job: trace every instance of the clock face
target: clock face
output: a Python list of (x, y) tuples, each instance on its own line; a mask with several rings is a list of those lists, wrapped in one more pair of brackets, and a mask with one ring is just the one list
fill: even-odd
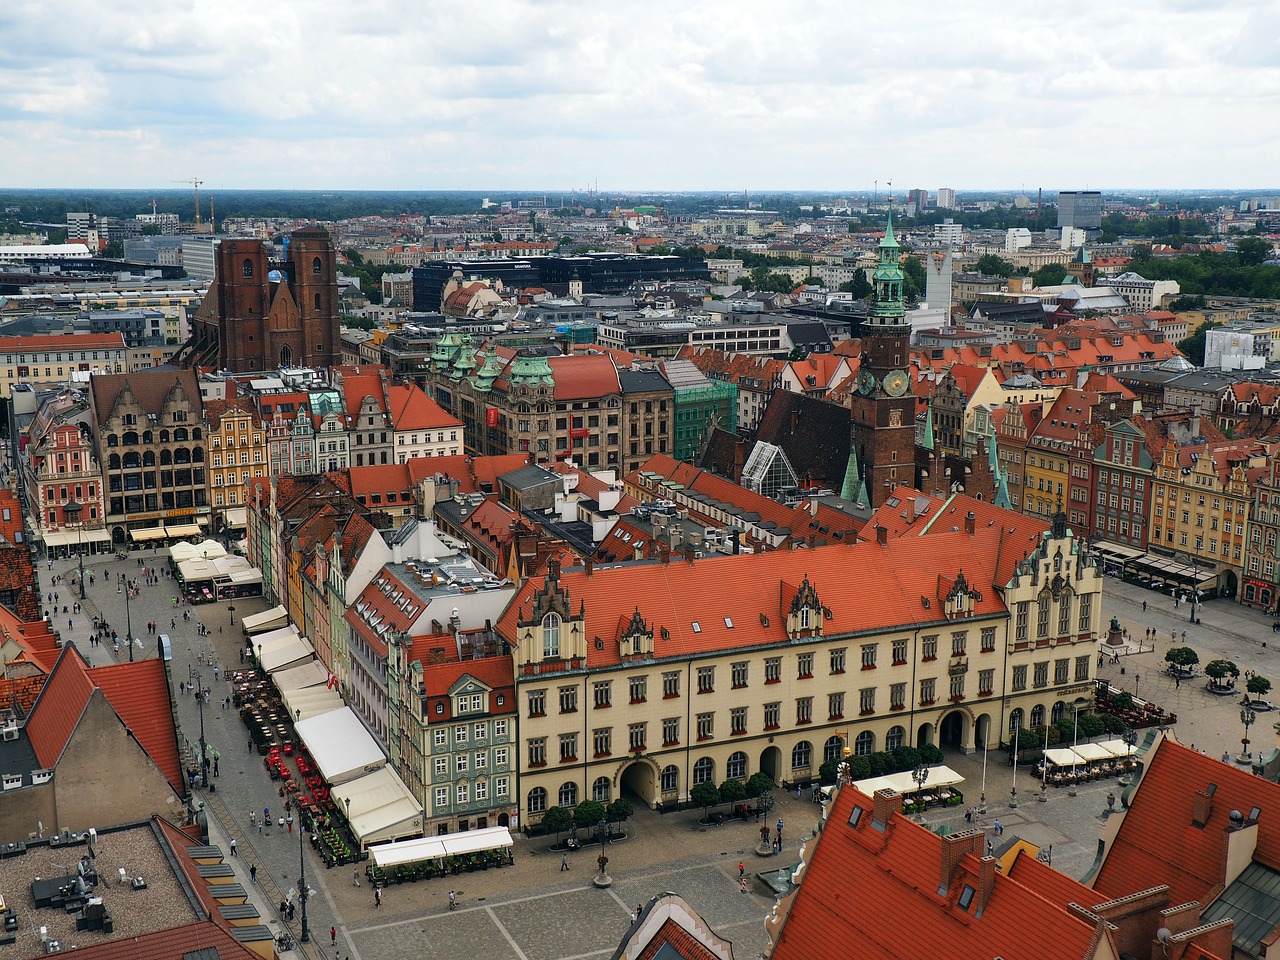
[(874, 389), (876, 384), (876, 380), (875, 376), (865, 369), (859, 373), (857, 380), (857, 386), (858, 392), (864, 395), (871, 393)]
[(909, 379), (903, 371), (896, 370), (890, 372), (884, 377), (883, 384), (885, 390), (890, 396), (897, 397), (903, 396), (907, 391), (909, 387)]

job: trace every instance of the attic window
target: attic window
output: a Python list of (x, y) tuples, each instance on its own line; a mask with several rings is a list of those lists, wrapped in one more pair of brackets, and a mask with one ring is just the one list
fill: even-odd
[(692, 621), (692, 629), (694, 633), (701, 633), (701, 624), (697, 621)]
[(444, 711), (443, 703), (437, 702), (435, 706), (435, 711), (436, 715), (443, 715)]
[(724, 619), (725, 626), (730, 629), (733, 629), (734, 625), (732, 619), (727, 616)]
[(848, 819), (848, 825), (857, 830), (865, 809), (858, 805), (854, 805)]
[(957, 904), (963, 911), (968, 911), (971, 905), (976, 892), (975, 888), (970, 885), (966, 884), (963, 888)]

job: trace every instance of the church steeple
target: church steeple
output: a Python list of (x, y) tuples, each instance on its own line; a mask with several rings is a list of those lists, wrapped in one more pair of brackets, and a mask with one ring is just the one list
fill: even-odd
[(900, 247), (893, 232), (891, 211), (887, 220), (885, 235), (879, 245), (879, 261), (872, 275), (874, 295), (867, 323), (878, 327), (900, 325), (904, 323), (905, 307), (903, 298), (904, 274), (899, 261)]

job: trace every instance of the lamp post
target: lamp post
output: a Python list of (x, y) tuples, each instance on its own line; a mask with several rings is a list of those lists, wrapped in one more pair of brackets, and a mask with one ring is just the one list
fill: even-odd
[(202, 779), (207, 783), (208, 775), (207, 744), (205, 734), (203, 711), (203, 688), (201, 682), (201, 673), (189, 664), (188, 669), (188, 679), (194, 681), (196, 689), (196, 697), (198, 705), (200, 721), (200, 767)]
[(1251, 741), (1248, 736), (1250, 726), (1256, 721), (1256, 712), (1246, 706), (1240, 713), (1240, 717), (1241, 721), (1244, 726), (1244, 736), (1242, 739), (1242, 750), (1241, 754), (1238, 758), (1238, 762), (1245, 764), (1250, 763), (1251, 759), (1248, 747)]
[(83, 526), (81, 519), (83, 505), (75, 501), (68, 501), (63, 508), (68, 523), (76, 526), (78, 535), (79, 581), (79, 596), (82, 601), (86, 599), (84, 576), (83, 551), (83, 543), (82, 538)]
[(1194, 555), (1192, 556), (1193, 566), (1193, 582), (1191, 590), (1191, 600), (1190, 623), (1200, 623), (1197, 616), (1200, 591), (1199, 587), (1198, 572), (1198, 558)]
[[(1072, 743), (1073, 757), (1075, 757), (1075, 751), (1078, 741), (1078, 714), (1082, 704), (1081, 700), (1077, 698), (1072, 704), (1073, 714), (1073, 739)], [(1072, 778), (1068, 795), (1074, 798), (1077, 794), (1075, 779), (1075, 774), (1076, 760), (1073, 759), (1071, 775)]]
[(126, 639), (129, 655), (129, 660), (132, 664), (134, 660), (133, 638), (131, 628), (130, 589), (128, 578), (126, 574), (124, 586), (124, 591), (126, 603), (126, 616), (127, 620)]
[(1021, 727), (1021, 715), (1015, 718), (1015, 726), (1013, 732), (1012, 742), (1013, 760), (1013, 780), (1010, 795), (1009, 807), (1016, 808), (1018, 804), (1017, 795), (1017, 770), (1018, 764), (1019, 742)]
[(301, 904), (301, 922), (300, 943), (306, 943), (310, 942), (307, 908), (308, 893), (305, 875), (305, 848), (303, 842), (303, 832), (301, 818), (299, 818), (299, 852), (300, 864), (299, 887), (299, 897)]
[(234, 617), (235, 606), (231, 604), (228, 604), (228, 609), (230, 616), (230, 624), (234, 625), (235, 622)]
[(923, 813), (924, 807), (924, 800), (919, 795), (928, 779), (931, 770), (925, 764), (921, 763), (916, 766), (912, 772), (912, 778), (916, 785), (917, 793), (917, 801), (919, 805), (917, 817), (917, 822), (924, 823)]

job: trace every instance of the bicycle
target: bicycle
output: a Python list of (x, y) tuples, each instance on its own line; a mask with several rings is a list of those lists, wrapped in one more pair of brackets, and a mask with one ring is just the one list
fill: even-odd
[(278, 948), (283, 951), (288, 951), (293, 950), (296, 946), (296, 942), (291, 934), (286, 932), (276, 938), (276, 943)]

